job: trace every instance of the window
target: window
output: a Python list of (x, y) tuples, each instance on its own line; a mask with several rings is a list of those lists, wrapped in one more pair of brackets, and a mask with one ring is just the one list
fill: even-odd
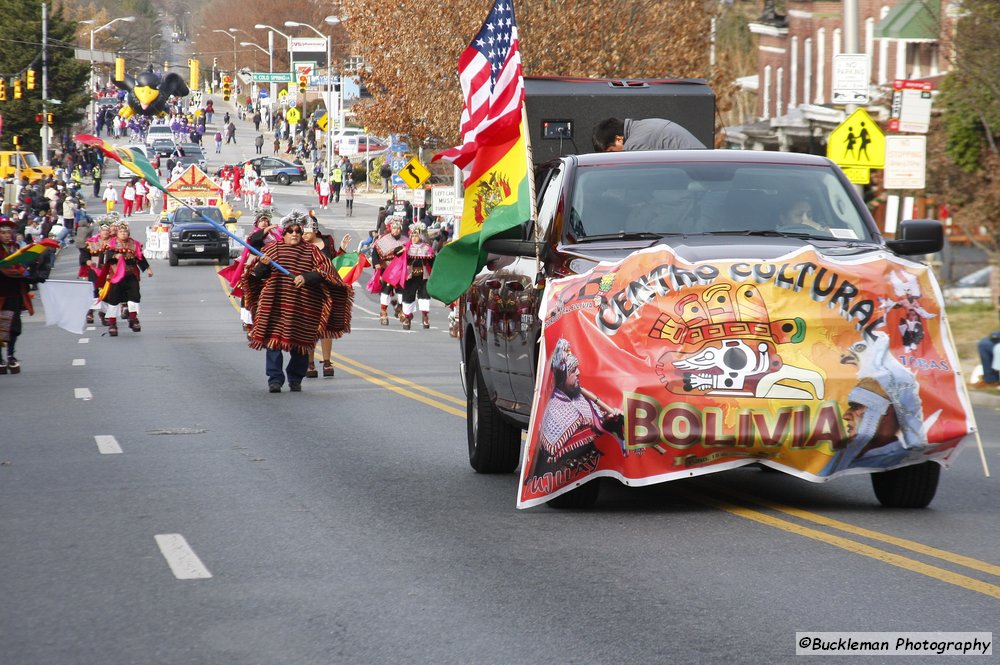
[[(678, 234), (763, 232), (783, 231), (806, 234), (817, 238), (872, 240), (872, 235), (863, 217), (833, 167), (721, 162), (717, 163), (675, 163), (584, 167), (578, 170), (563, 236), (572, 242), (586, 241), (587, 237), (637, 233)], [(804, 220), (790, 221), (795, 206), (807, 208), (809, 214)], [(539, 210), (539, 224), (551, 217), (551, 211)]]

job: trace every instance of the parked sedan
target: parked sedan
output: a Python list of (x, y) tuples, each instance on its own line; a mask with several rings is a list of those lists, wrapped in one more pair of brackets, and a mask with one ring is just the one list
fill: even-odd
[(244, 165), (251, 164), (256, 172), (268, 182), (275, 182), (282, 185), (286, 185), (296, 182), (301, 182), (307, 179), (305, 166), (281, 158), (273, 157), (259, 157), (254, 159), (245, 161)]

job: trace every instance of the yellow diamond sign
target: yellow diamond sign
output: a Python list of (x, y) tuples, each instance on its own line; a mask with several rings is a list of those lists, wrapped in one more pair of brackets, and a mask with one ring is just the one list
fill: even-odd
[(848, 118), (832, 131), (828, 138), (827, 149), (827, 157), (841, 167), (857, 167), (883, 169), (885, 162), (885, 135), (879, 126), (863, 108), (858, 108)]
[(412, 158), (397, 174), (409, 187), (415, 189), (420, 187), (431, 175), (428, 169), (415, 158)]

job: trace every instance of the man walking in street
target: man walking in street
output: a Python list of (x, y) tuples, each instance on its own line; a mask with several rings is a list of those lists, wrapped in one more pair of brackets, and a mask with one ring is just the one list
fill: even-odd
[(334, 199), (334, 203), (339, 203), (341, 190), (343, 182), (343, 171), (339, 163), (332, 169), (330, 178)]
[(235, 136), (236, 128), (234, 123), (231, 119), (226, 126), (226, 132), (227, 136), (226, 139), (226, 144), (235, 143)]
[(256, 154), (262, 154), (262, 148), (264, 143), (264, 139), (263, 134), (258, 134), (255, 140)]
[(382, 180), (382, 193), (388, 193), (392, 174), (392, 170), (388, 161), (385, 161), (380, 168), (379, 175)]
[[(265, 244), (257, 265), (245, 273), (242, 280), (245, 307), (252, 313), (253, 327), (249, 334), (249, 348), (266, 350), (266, 371), (269, 393), (280, 393), (287, 377), (291, 392), (300, 392), (318, 338), (337, 339), (350, 331), (353, 288), (342, 281), (330, 262), (314, 244), (302, 242), (303, 225), (307, 218), (302, 213), (294, 212), (283, 219), (283, 240), (279, 242)], [(272, 262), (276, 262), (289, 271), (289, 276), (271, 267)], [(290, 354), (287, 367), (283, 367), (283, 350)]]

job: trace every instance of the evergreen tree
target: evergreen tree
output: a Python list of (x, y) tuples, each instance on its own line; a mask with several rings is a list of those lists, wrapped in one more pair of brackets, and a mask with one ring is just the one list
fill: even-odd
[[(36, 115), (42, 113), (42, 2), (38, 0), (0, 0), (0, 42), (5, 46), (0, 51), (0, 75), (6, 82), (8, 100), (0, 102), (0, 113), (3, 123), (0, 145), (5, 149), (12, 149), (12, 136), (20, 136), (22, 149), (39, 153), (41, 148), (40, 124), (36, 120)], [(83, 119), (90, 97), (87, 83), (88, 63), (74, 59), (74, 43), (75, 25), (65, 19), (61, 7), (48, 6), (47, 90), (48, 110), (53, 117), (50, 147), (61, 145), (63, 130), (69, 130)], [(34, 90), (26, 90), (27, 69), (35, 70), (36, 84)], [(17, 78), (21, 80), (23, 93), (20, 100), (14, 100), (14, 82)], [(58, 105), (51, 100), (60, 100)]]

